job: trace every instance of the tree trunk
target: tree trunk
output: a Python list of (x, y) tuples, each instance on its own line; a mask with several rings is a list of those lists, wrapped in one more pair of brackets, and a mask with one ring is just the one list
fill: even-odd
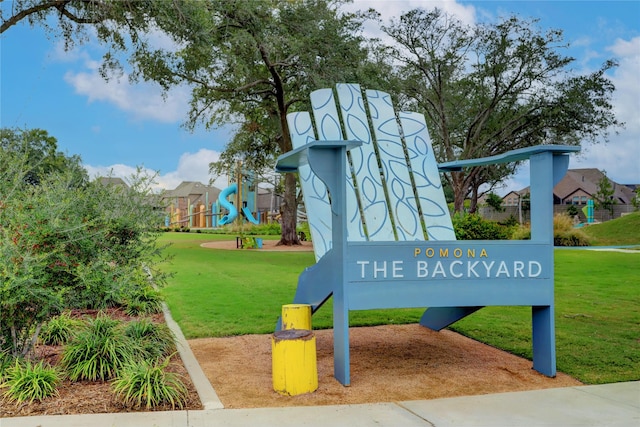
[(452, 188), (454, 192), (454, 213), (464, 212), (464, 202), (467, 191), (465, 184), (464, 174), (461, 172), (453, 172), (451, 181), (452, 183)]
[(283, 203), (281, 207), (281, 238), (277, 245), (299, 245), (300, 243), (296, 232), (297, 212), (296, 186), (297, 182), (295, 174), (287, 173), (285, 176), (285, 187)]
[(477, 209), (478, 193), (478, 188), (479, 187), (475, 186), (473, 188), (472, 195), (470, 203), (469, 213), (473, 213), (472, 214), (476, 213)]

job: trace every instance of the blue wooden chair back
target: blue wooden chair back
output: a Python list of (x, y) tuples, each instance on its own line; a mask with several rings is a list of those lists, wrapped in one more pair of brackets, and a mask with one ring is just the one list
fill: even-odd
[[(424, 116), (416, 113), (401, 112), (397, 118), (389, 95), (381, 91), (367, 90), (364, 97), (358, 84), (338, 84), (336, 88), (338, 106), (332, 89), (322, 89), (311, 93), (311, 100), (315, 129), (309, 112), (289, 113), (288, 122), (294, 148), (301, 147), (311, 141), (357, 140), (362, 142), (362, 146), (350, 151), (350, 162), (345, 172), (347, 187), (348, 241), (456, 240)], [(317, 260), (321, 258), (331, 246), (330, 207), (325, 185), (315, 176), (307, 165), (300, 169), (300, 179)]]

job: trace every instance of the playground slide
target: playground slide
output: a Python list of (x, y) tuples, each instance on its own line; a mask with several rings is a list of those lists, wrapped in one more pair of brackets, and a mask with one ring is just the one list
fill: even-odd
[[(228, 214), (223, 216), (218, 222), (219, 227), (220, 226), (228, 224), (234, 221), (237, 217), (238, 211), (234, 205), (227, 200), (228, 196), (237, 192), (237, 184), (235, 183), (220, 192), (218, 199), (220, 206), (230, 211)], [(243, 214), (249, 222), (255, 224), (259, 224), (259, 220), (253, 217), (252, 213), (247, 207), (243, 207), (242, 210)]]
[(220, 192), (218, 199), (221, 207), (222, 207), (230, 211), (228, 214), (223, 216), (219, 221), (218, 219), (218, 225), (220, 226), (228, 224), (234, 221), (238, 214), (238, 212), (235, 206), (227, 200), (228, 196), (237, 192), (237, 184), (235, 183)]
[(259, 224), (259, 219), (254, 218), (251, 212), (248, 207), (244, 207), (243, 206), (242, 211), (244, 215), (248, 221), (254, 224)]

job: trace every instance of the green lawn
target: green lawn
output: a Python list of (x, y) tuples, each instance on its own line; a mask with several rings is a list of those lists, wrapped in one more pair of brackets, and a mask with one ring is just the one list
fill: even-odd
[[(282, 305), (292, 301), (299, 273), (306, 267), (314, 264), (313, 253), (307, 252), (230, 251), (200, 248), (200, 244), (207, 241), (234, 238), (230, 236), (189, 233), (165, 233), (161, 240), (174, 243), (166, 250), (176, 257), (167, 269), (176, 273), (163, 291), (172, 314), (188, 338), (222, 336), (256, 333), (272, 333)], [(578, 250), (557, 250), (556, 255), (556, 326), (558, 370), (589, 384), (607, 383), (640, 379), (640, 307), (639, 300), (640, 254), (632, 254)], [(531, 358), (530, 308), (517, 307), (493, 307), (483, 309), (454, 325), (453, 329), (471, 337), (522, 356)], [(417, 322), (423, 310), (415, 309), (351, 312), (351, 325), (364, 325)], [(314, 315), (313, 328), (331, 328), (331, 304)]]
[(640, 212), (635, 212), (620, 218), (602, 223), (590, 225), (581, 229), (592, 239), (592, 244), (600, 246), (613, 245), (640, 245)]

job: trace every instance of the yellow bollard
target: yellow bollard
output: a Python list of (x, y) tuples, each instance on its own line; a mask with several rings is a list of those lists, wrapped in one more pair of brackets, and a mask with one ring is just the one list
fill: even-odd
[(282, 306), (282, 330), (295, 329), (311, 330), (311, 306), (307, 304), (288, 304)]
[(290, 329), (275, 332), (272, 336), (272, 367), (273, 387), (275, 391), (281, 394), (291, 396), (312, 392), (318, 389), (318, 382), (316, 352), (316, 338), (311, 330)]

